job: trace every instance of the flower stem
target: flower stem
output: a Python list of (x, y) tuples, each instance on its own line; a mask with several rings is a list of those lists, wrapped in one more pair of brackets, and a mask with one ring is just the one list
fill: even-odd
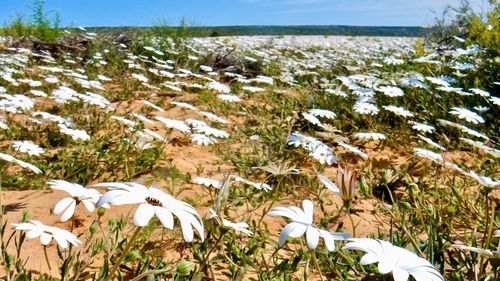
[(320, 276), (320, 280), (323, 281), (324, 279), (318, 262), (316, 258), (316, 254), (315, 254), (314, 250), (312, 250), (310, 251), (312, 259), (312, 260)]
[(44, 246), (44, 254), (47, 265), (50, 272), (52, 271), (48, 256), (47, 252), (47, 248), (48, 247)]
[(111, 279), (116, 271), (117, 271), (120, 265), (130, 250), (139, 234), (142, 229), (142, 227), (136, 227), (136, 229), (132, 236), (128, 242), (125, 248), (121, 254), (119, 258), (104, 281), (107, 281)]

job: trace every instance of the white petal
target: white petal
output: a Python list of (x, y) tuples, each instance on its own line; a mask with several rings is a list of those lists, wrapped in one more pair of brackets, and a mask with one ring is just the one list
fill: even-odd
[(155, 211), (154, 206), (151, 205), (146, 203), (140, 204), (136, 211), (134, 217), (134, 225), (139, 226), (143, 227), (147, 225), (150, 220), (154, 215)]
[(307, 228), (306, 225), (298, 223), (292, 222), (285, 226), (282, 231), (279, 238), (279, 246), (283, 246), (285, 242), (287, 237), (289, 236), (293, 238), (299, 237), (303, 235)]
[(376, 255), (372, 253), (367, 253), (361, 258), (360, 262), (362, 265), (366, 265), (378, 262), (379, 261), (379, 257)]
[(40, 237), (40, 240), (42, 245), (46, 245), (49, 244), (52, 239), (52, 235), (51, 235), (47, 233), (42, 233)]
[(310, 224), (313, 222), (313, 211), (314, 209), (313, 202), (309, 200), (304, 200), (303, 203), (303, 207), (306, 220), (307, 223)]
[(327, 231), (323, 230), (319, 230), (320, 234), (323, 238), (325, 242), (325, 245), (328, 251), (335, 251), (335, 243), (334, 236), (330, 233)]
[(187, 242), (191, 242), (192, 241), (194, 237), (194, 233), (190, 223), (186, 220), (184, 219), (180, 219), (181, 226), (184, 240)]
[(394, 270), (395, 268), (395, 259), (396, 257), (388, 255), (387, 256), (383, 256), (379, 261), (378, 265), (378, 269), (381, 274), (386, 274)]
[(155, 214), (158, 218), (164, 227), (168, 228), (169, 229), (173, 229), (174, 222), (172, 213), (168, 210), (162, 207), (155, 207)]
[(402, 269), (398, 267), (396, 267), (395, 269), (394, 267), (393, 273), (394, 281), (407, 281), (409, 277), (409, 273), (407, 271)]
[(83, 200), (82, 202), (86, 208), (89, 212), (93, 212), (95, 209), (95, 203), (90, 200)]
[(54, 238), (61, 248), (66, 249), (68, 246), (68, 242), (65, 238), (60, 236), (61, 235), (55, 235), (53, 236)]
[(33, 229), (35, 230), (31, 230), (26, 233), (26, 237), (29, 238), (35, 238), (41, 235), (43, 232), (37, 229)]
[[(71, 198), (67, 198), (62, 200), (58, 203), (54, 209), (54, 213), (59, 215), (62, 211), (62, 214), (60, 219), (63, 223), (69, 219), (73, 216), (76, 205), (76, 201)], [(65, 204), (70, 203), (67, 205)], [(70, 200), (65, 200), (68, 199)], [(62, 208), (65, 207), (64, 209)]]
[(317, 176), (324, 185), (332, 192), (336, 194), (340, 194), (341, 192), (340, 190), (331, 180), (324, 176), (319, 174), (317, 174)]
[(60, 214), (65, 210), (73, 203), (76, 201), (72, 198), (64, 198), (58, 202), (54, 208), (54, 214), (58, 215)]
[(307, 245), (310, 249), (314, 249), (317, 247), (319, 240), (319, 232), (317, 228), (310, 226), (308, 228), (307, 226), (306, 235)]

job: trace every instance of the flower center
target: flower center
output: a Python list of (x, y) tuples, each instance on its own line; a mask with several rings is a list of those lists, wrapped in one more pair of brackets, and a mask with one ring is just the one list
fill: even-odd
[(151, 205), (161, 207), (163, 207), (163, 204), (157, 199), (150, 197), (148, 197), (144, 200)]

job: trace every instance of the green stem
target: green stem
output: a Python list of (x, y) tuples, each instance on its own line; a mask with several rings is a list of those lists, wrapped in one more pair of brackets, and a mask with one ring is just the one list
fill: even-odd
[(48, 256), (47, 252), (47, 248), (48, 247), (44, 246), (44, 254), (46, 262), (48, 266), (49, 271), (51, 272), (52, 268), (51, 270), (51, 267)]
[(320, 280), (322, 281), (324, 280), (323, 277), (321, 270), (321, 269), (318, 262), (316, 258), (316, 254), (315, 254), (314, 250), (312, 250), (310, 251), (312, 259), (312, 260), (320, 276)]
[(109, 274), (104, 281), (108, 281), (112, 278), (114, 274), (118, 269), (127, 254), (130, 250), (139, 234), (142, 229), (141, 227), (136, 227), (136, 229), (134, 233), (128, 242), (124, 250), (121, 254), (119, 258), (111, 270)]

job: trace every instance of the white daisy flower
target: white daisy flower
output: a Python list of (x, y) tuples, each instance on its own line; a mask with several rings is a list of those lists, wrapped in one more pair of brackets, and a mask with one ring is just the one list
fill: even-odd
[(357, 113), (365, 115), (374, 115), (378, 114), (379, 110), (376, 105), (366, 102), (356, 102), (353, 108)]
[[(48, 183), (50, 188), (52, 189), (65, 191), (71, 195), (71, 197), (62, 199), (55, 205), (54, 210), (54, 214), (61, 215), (60, 220), (64, 222), (71, 218), (74, 213), (76, 205), (81, 202), (89, 212), (93, 212), (95, 209), (95, 205), (99, 199), (101, 195), (97, 190), (90, 188), (86, 188), (78, 184), (72, 183), (62, 180), (50, 180)], [(102, 207), (109, 208), (109, 204), (106, 204)]]
[(209, 127), (207, 123), (203, 121), (195, 119), (186, 119), (185, 122), (187, 124), (194, 128), (199, 127)]
[(72, 244), (73, 246), (77, 246), (82, 243), (74, 234), (65, 230), (55, 227), (47, 226), (36, 220), (33, 220), (27, 223), (18, 223), (12, 224), (16, 230), (27, 231), (26, 236), (28, 238), (33, 238), (40, 237), (40, 241), (42, 245), (46, 246), (54, 239), (61, 248), (64, 249), (68, 248), (69, 244)]
[(146, 83), (150, 80), (148, 78), (141, 74), (132, 73), (132, 75), (131, 73), (132, 77), (140, 81), (141, 82)]
[[(249, 225), (247, 223), (243, 222), (235, 223), (225, 219), (221, 219), (223, 220), (221, 222), (224, 227), (232, 229), (238, 232), (240, 232), (246, 235), (250, 236), (254, 235), (252, 231), (248, 230)], [(215, 211), (211, 208), (210, 207), (209, 212), (211, 214), (210, 218), (214, 218), (219, 220), (220, 218)]]
[(487, 140), (489, 140), (489, 137), (475, 130), (469, 128), (463, 125), (452, 122), (447, 120), (439, 119), (437, 121), (444, 125), (453, 127), (458, 128), (463, 132), (470, 135)]
[(393, 113), (399, 116), (408, 117), (414, 117), (414, 114), (411, 112), (401, 107), (390, 105), (388, 106), (383, 106), (384, 109)]
[(265, 183), (259, 183), (248, 180), (237, 176), (237, 177), (234, 178), (234, 181), (239, 182), (250, 185), (254, 187), (259, 190), (270, 191), (272, 190), (272, 187), (269, 185)]
[(235, 95), (229, 94), (221, 94), (217, 95), (217, 98), (223, 101), (232, 102), (240, 102), (242, 101), (241, 98)]
[(221, 188), (223, 184), (223, 182), (207, 178), (201, 177), (197, 177), (192, 180), (193, 183), (201, 185), (208, 187)]
[(426, 142), (430, 145), (443, 151), (446, 151), (446, 148), (445, 148), (432, 140), (432, 139), (426, 137), (422, 135), (418, 134), (417, 136), (421, 139)]
[(492, 178), (484, 176), (481, 176), (476, 173), (473, 171), (468, 171), (470, 172), (465, 174), (471, 177), (481, 184), (481, 185), (493, 188), (500, 188), (500, 181), (492, 179)]
[(191, 134), (190, 137), (191, 142), (196, 143), (199, 145), (205, 145), (205, 146), (217, 143), (217, 139), (214, 138), (206, 135), (204, 134)]
[(32, 100), (28, 97), (24, 95), (18, 94), (13, 95), (5, 94), (0, 94), (0, 97), (2, 97), (5, 99), (0, 100), (0, 110), (2, 110), (13, 113), (16, 113), (20, 111), (24, 111), (31, 110), (34, 106), (35, 104), (33, 100)]
[(317, 145), (310, 153), (310, 156), (315, 159), (319, 161), (322, 164), (326, 164), (331, 165), (335, 163), (338, 163), (338, 159), (334, 154), (331, 148), (324, 144), (319, 144), (321, 145)]
[(182, 102), (177, 102), (173, 101), (169, 103), (179, 107), (192, 110), (194, 111), (198, 111), (198, 109), (194, 106), (188, 103)]
[(319, 109), (311, 109), (307, 112), (310, 114), (317, 117), (321, 117), (329, 119), (334, 119), (336, 118), (336, 114), (333, 112), (329, 110)]
[(284, 227), (279, 237), (279, 243), (280, 247), (285, 244), (287, 237), (298, 238), (305, 234), (307, 245), (309, 249), (316, 249), (318, 245), (320, 236), (324, 239), (325, 245), (328, 251), (335, 251), (335, 240), (344, 240), (350, 237), (350, 234), (338, 233), (333, 233), (317, 228), (317, 226), (313, 224), (313, 211), (314, 209), (313, 202), (309, 200), (304, 200), (302, 204), (303, 210), (294, 206), (288, 208), (284, 207), (276, 207), (266, 214), (269, 216), (277, 216), (286, 217), (292, 221)]
[(229, 124), (229, 122), (227, 120), (212, 113), (203, 111), (199, 111), (200, 114), (208, 118), (209, 120), (217, 122), (224, 124)]
[(490, 93), (481, 89), (476, 88), (472, 88), (468, 90), (475, 94), (483, 97), (490, 97)]
[(159, 121), (164, 124), (167, 128), (171, 128), (176, 129), (182, 132), (183, 133), (189, 133), (191, 129), (189, 127), (184, 121), (172, 119), (160, 116), (155, 116), (155, 119)]
[(130, 114), (144, 123), (147, 124), (154, 125), (155, 122), (152, 120), (151, 120), (145, 116), (141, 114), (136, 113), (132, 113)]
[(44, 153), (44, 149), (39, 146), (31, 141), (13, 141), (12, 146), (15, 150), (19, 152), (24, 153), (30, 156), (38, 156)]
[(205, 72), (212, 72), (213, 70), (213, 68), (209, 66), (203, 65), (201, 65), (199, 66), (200, 70), (201, 70)]
[(377, 90), (381, 92), (385, 95), (391, 97), (397, 97), (402, 96), (404, 95), (404, 91), (401, 89), (397, 87), (391, 86), (383, 86), (376, 89)]
[(318, 118), (313, 115), (306, 112), (302, 112), (302, 115), (306, 120), (315, 125), (320, 126), (322, 125), (322, 123)]
[(484, 113), (482, 112), (486, 112), (490, 110), (490, 108), (485, 106), (476, 106), (472, 108), (479, 112)]
[(66, 134), (72, 137), (73, 140), (80, 140), (85, 141), (90, 140), (90, 136), (86, 131), (77, 129), (72, 129), (63, 124), (58, 124), (58, 126), (60, 130), (61, 133)]
[(35, 89), (31, 90), (30, 91), (29, 93), (35, 96), (41, 97), (45, 97), (49, 96), (44, 92), (39, 90), (33, 90)]
[(360, 133), (356, 133), (353, 135), (352, 136), (353, 139), (366, 140), (382, 140), (386, 138), (384, 134), (380, 133), (366, 132), (367, 133), (361, 132)]
[(500, 97), (490, 97), (490, 101), (494, 104), (498, 106), (500, 106)]
[(138, 125), (139, 123), (128, 119), (123, 117), (114, 115), (115, 116), (111, 116), (111, 119), (113, 119), (121, 122), (127, 126), (130, 127), (134, 127)]
[(355, 147), (345, 143), (341, 142), (337, 142), (338, 146), (339, 145), (348, 151), (353, 153), (363, 158), (364, 159), (368, 159), (368, 155), (359, 149)]
[(483, 123), (485, 122), (483, 118), (477, 114), (476, 113), (464, 108), (454, 107), (452, 107), (452, 110), (448, 113), (455, 115), (457, 115), (459, 119), (464, 119), (468, 122), (475, 123), (473, 124)]
[(428, 261), (405, 249), (393, 245), (386, 241), (368, 238), (351, 238), (347, 244), (341, 249), (346, 250), (359, 250), (367, 252), (361, 259), (361, 264), (364, 265), (378, 263), (378, 269), (381, 274), (386, 274), (392, 272), (395, 281), (407, 281), (410, 275), (417, 281), (444, 281), (444, 279), (438, 271)]
[(243, 90), (254, 93), (261, 92), (265, 91), (265, 89), (260, 87), (250, 86), (245, 86), (241, 88), (243, 89)]
[(450, 87), (451, 85), (446, 81), (440, 78), (430, 77), (426, 77), (426, 80), (430, 81), (433, 84), (438, 85), (444, 87)]
[(39, 174), (43, 172), (38, 168), (35, 166), (31, 164), (18, 159), (10, 155), (2, 153), (0, 153), (0, 159), (9, 162), (14, 163), (22, 167), (30, 170), (37, 174)]
[(425, 124), (417, 122), (411, 121), (407, 122), (411, 124), (413, 124), (412, 129), (414, 129), (421, 132), (426, 133), (433, 133), (435, 130), (436, 129), (432, 126)]
[(253, 232), (249, 230), (248, 229), (249, 225), (247, 223), (243, 222), (236, 223), (229, 221), (225, 219), (222, 219), (222, 222), (225, 227), (230, 228), (234, 230), (242, 233), (246, 235), (251, 236), (253, 235)]
[(417, 155), (421, 157), (426, 158), (430, 160), (436, 162), (441, 163), (445, 160), (444, 159), (443, 155), (439, 154), (429, 150), (420, 148), (415, 148), (414, 150)]
[(230, 87), (219, 82), (213, 81), (208, 84), (207, 87), (210, 90), (212, 90), (222, 94), (232, 93)]
[(229, 138), (229, 133), (228, 133), (225, 131), (219, 129), (213, 128), (209, 126), (197, 126), (192, 129), (198, 133), (202, 133), (206, 135), (207, 136), (213, 136), (219, 138)]
[(194, 235), (193, 226), (203, 241), (204, 235), (203, 224), (197, 212), (192, 206), (169, 195), (161, 190), (154, 187), (146, 187), (137, 183), (127, 182), (117, 182), (115, 183), (100, 183), (93, 186), (98, 187), (108, 187), (109, 191), (104, 194), (97, 202), (96, 207), (99, 207), (106, 203), (113, 205), (135, 204), (139, 204), (134, 216), (134, 225), (142, 227), (146, 226), (152, 217), (157, 216), (163, 226), (169, 229), (173, 229), (174, 223), (174, 215), (178, 218), (181, 225), (183, 235), (185, 242), (192, 242)]

